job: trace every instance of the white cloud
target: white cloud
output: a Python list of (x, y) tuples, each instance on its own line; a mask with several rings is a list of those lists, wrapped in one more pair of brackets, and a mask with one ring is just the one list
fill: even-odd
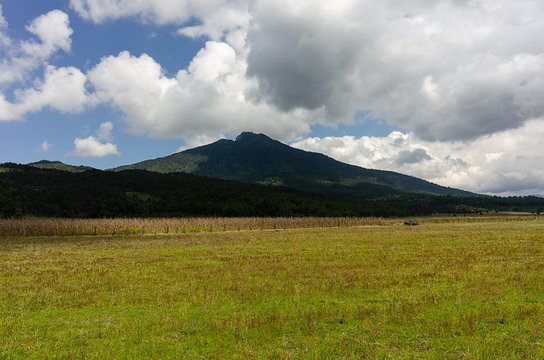
[(113, 129), (113, 122), (109, 121), (100, 124), (99, 128), (96, 132), (98, 138), (104, 141), (112, 141), (113, 139), (112, 133)]
[(7, 28), (8, 24), (7, 20), (3, 17), (3, 8), (1, 3), (0, 6), (0, 29), (2, 29)]
[(223, 42), (208, 41), (191, 62), (187, 70), (180, 70), (175, 78), (169, 78), (162, 71), (161, 66), (146, 54), (135, 57), (126, 52), (104, 58), (99, 64), (88, 73), (88, 79), (95, 88), (97, 98), (110, 103), (125, 114), (124, 120), (129, 126), (130, 131), (135, 134), (147, 134), (153, 137), (177, 137), (185, 139), (189, 143), (195, 143), (196, 138), (217, 139), (227, 134), (235, 135), (244, 129), (265, 132), (277, 137), (284, 138), (296, 133), (308, 131), (308, 126), (304, 119), (305, 111), (294, 111), (290, 113), (277, 112), (274, 107), (264, 103), (256, 103), (247, 98), (248, 91), (256, 89), (255, 81), (245, 77), (245, 61), (232, 47)]
[(440, 142), (419, 140), (413, 133), (407, 134), (395, 132), (386, 137), (364, 137), (357, 138), (352, 136), (315, 138), (304, 139), (291, 145), (302, 149), (324, 153), (338, 160), (368, 168), (375, 168), (399, 172), (422, 178), (443, 185), (483, 193), (510, 195), (514, 194), (544, 194), (544, 147), (541, 141), (544, 135), (544, 119), (534, 119), (517, 129), (488, 135), (471, 141)]
[(26, 27), (26, 30), (38, 37), (42, 43), (38, 43), (31, 41), (23, 42), (21, 46), (23, 51), (29, 55), (44, 59), (50, 56), (59, 49), (68, 52), (71, 50), (71, 36), (74, 32), (69, 26), (69, 19), (67, 14), (59, 10), (53, 10), (46, 14), (42, 15), (34, 20), (31, 24)]
[(236, 66), (236, 54), (233, 48), (227, 44), (222, 42), (209, 41), (206, 45), (206, 48), (198, 52), (189, 66), (188, 72), (197, 80), (210, 83), (221, 76), (232, 74)]
[(8, 35), (4, 33), (5, 29), (9, 28), (8, 27), (8, 23), (7, 21), (3, 16), (3, 11), (2, 4), (0, 4), (0, 49), (10, 46), (11, 42), (11, 40)]
[(70, 0), (71, 7), (81, 16), (96, 23), (101, 23), (107, 20), (111, 20), (128, 17), (138, 17), (144, 21), (162, 24), (169, 23), (181, 23), (187, 21), (191, 16), (195, 10), (193, 7), (198, 7), (199, 3), (203, 3), (203, 7), (209, 3), (211, 7), (220, 1), (195, 1), (161, 0), (119, 0), (115, 1), (105, 0)]
[[(0, 85), (7, 86), (19, 81), (19, 87), (15, 86), (12, 97), (12, 101), (6, 99), (6, 94), (0, 91), (0, 121), (20, 120), (28, 113), (40, 111), (47, 107), (64, 112), (79, 112), (93, 102), (86, 90), (86, 76), (78, 69), (74, 67), (64, 67), (58, 68), (48, 64), (48, 59), (60, 50), (67, 52), (71, 51), (71, 36), (73, 32), (69, 25), (69, 19), (67, 14), (59, 10), (53, 10), (33, 20), (25, 29), (33, 34), (39, 41), (33, 38), (22, 41), (13, 41), (4, 31), (7, 27), (7, 21), (3, 18), (0, 6), (0, 46), (5, 56), (0, 61)], [(44, 69), (43, 80), (36, 78), (31, 86), (23, 88), (35, 70), (42, 67)]]
[(27, 113), (41, 111), (45, 106), (62, 112), (73, 113), (82, 111), (86, 106), (94, 104), (94, 98), (87, 93), (86, 86), (86, 77), (79, 69), (72, 67), (55, 68), (54, 66), (47, 66), (44, 76), (44, 80), (36, 80), (33, 87), (28, 89), (15, 91), (15, 103), (8, 102), (2, 94), (0, 94), (0, 121), (19, 120)]
[(125, 113), (126, 119), (130, 126), (133, 133), (140, 134), (148, 132), (153, 133), (154, 127), (158, 127), (161, 120), (157, 118), (157, 113), (168, 88), (174, 86), (176, 81), (163, 75), (161, 68), (150, 56), (144, 54), (137, 58), (132, 56), (127, 52), (122, 52), (117, 57), (111, 56), (105, 58), (93, 69), (88, 74), (89, 80), (96, 89), (96, 95), (102, 100), (108, 102)]
[(73, 32), (69, 25), (69, 19), (67, 14), (59, 10), (53, 10), (33, 20), (25, 29), (37, 37), (40, 41), (33, 39), (22, 41), (14, 41), (7, 35), (3, 32), (3, 28), (7, 28), (7, 21), (0, 15), (0, 43), (5, 49), (6, 56), (0, 63), (0, 85), (3, 85), (25, 80), (29, 73), (39, 67), (47, 64), (47, 60), (60, 49), (68, 53), (71, 49), (71, 36)]
[(80, 157), (102, 157), (110, 155), (120, 155), (119, 151), (117, 150), (117, 146), (111, 143), (102, 143), (97, 139), (93, 136), (82, 139), (83, 138), (75, 138), (74, 143), (75, 147), (73, 152), (73, 156)]
[[(181, 26), (177, 32), (181, 35), (192, 37), (204, 36), (214, 40), (220, 40), (226, 38), (230, 46), (243, 45), (243, 37), (251, 16), (247, 9), (252, 1), (248, 0), (143, 0), (136, 1), (130, 0), (119, 0), (114, 2), (106, 0), (70, 0), (70, 6), (82, 17), (97, 23), (102, 23), (109, 20), (131, 17), (135, 17), (146, 23), (167, 24), (176, 24)], [(198, 24), (184, 25), (191, 20), (197, 20)]]
[(248, 5), (243, 1), (237, 2), (225, 2), (221, 6), (213, 7), (199, 14), (201, 21), (199, 25), (184, 26), (178, 30), (178, 34), (192, 38), (201, 37), (207, 37), (213, 40), (218, 41), (223, 40), (238, 51), (242, 51), (245, 45), (245, 36), (251, 19), (251, 15), (248, 11)]
[(40, 148), (39, 148), (41, 152), (45, 152), (49, 150), (53, 145), (51, 144), (47, 141), (43, 141), (40, 146)]
[(74, 143), (75, 147), (72, 153), (73, 156), (80, 157), (102, 157), (110, 155), (120, 155), (116, 145), (111, 143), (113, 139), (112, 133), (113, 129), (113, 123), (109, 122), (105, 122), (100, 124), (99, 128), (96, 132), (97, 136), (90, 136), (86, 138), (75, 138)]
[[(197, 135), (193, 137), (192, 137), (186, 141), (185, 145), (180, 147), (176, 150), (176, 152), (180, 152), (189, 149), (200, 146), (209, 144), (219, 139), (216, 137), (212, 137), (205, 135)], [(219, 138), (225, 138), (220, 136)]]

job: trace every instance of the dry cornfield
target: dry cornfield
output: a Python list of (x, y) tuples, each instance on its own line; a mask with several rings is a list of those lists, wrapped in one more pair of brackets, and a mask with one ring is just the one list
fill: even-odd
[(170, 234), (169, 233), (232, 231), (247, 230), (282, 229), (327, 227), (340, 227), (374, 225), (385, 225), (400, 221), (399, 220), (376, 218), (329, 218), (307, 217), (293, 217), (289, 218), (126, 218), (104, 219), (69, 219), (47, 218), (7, 219), (0, 220), (0, 236), (49, 236), (114, 235)]
[[(255, 217), (235, 218), (122, 218), (88, 219), (44, 218), (0, 219), (0, 237), (13, 236), (76, 236), (121, 235), (172, 234), (195, 232), (237, 231), (244, 230), (285, 229), (308, 228), (319, 228), (365, 226), (403, 225), (405, 219), (367, 217), (346, 217), (342, 218), (330, 217), (307, 217), (259, 218)], [(443, 223), (465, 221), (471, 222), (486, 221), (504, 221), (508, 219), (537, 219), (537, 216), (520, 215), (511, 216), (449, 217), (428, 217), (423, 219), (424, 223)]]

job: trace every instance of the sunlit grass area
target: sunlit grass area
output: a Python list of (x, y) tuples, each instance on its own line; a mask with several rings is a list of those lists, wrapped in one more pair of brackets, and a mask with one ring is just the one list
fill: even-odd
[(354, 227), (188, 233), (138, 236), (26, 237), (0, 239), (0, 358), (28, 359), (59, 358), (264, 359), (293, 359), (430, 358), (434, 359), (519, 358), (544, 358), (544, 220), (513, 219), (509, 221), (430, 223), (410, 227), (394, 224)]

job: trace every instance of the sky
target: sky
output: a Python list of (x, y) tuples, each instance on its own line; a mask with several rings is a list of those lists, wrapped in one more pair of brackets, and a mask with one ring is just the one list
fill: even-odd
[(0, 0), (0, 162), (27, 163), (44, 159), (104, 169), (167, 155), (222, 138), (234, 139), (242, 130), (262, 133), (298, 148), (323, 153), (336, 159), (364, 167), (402, 172), (443, 185), (481, 193), (501, 195), (544, 195), (544, 2), (540, 0), (334, 0)]

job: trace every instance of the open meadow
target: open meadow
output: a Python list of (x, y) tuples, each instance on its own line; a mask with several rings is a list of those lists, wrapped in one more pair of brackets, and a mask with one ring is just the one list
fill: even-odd
[(403, 226), (400, 220), (380, 220), (339, 224), (316, 219), (311, 227), (283, 229), (279, 220), (257, 220), (251, 231), (239, 223), (203, 225), (198, 233), (188, 225), (166, 225), (160, 230), (138, 231), (137, 226), (123, 224), (114, 229), (100, 229), (98, 223), (75, 229), (58, 227), (57, 231), (34, 237), (30, 225), (22, 231), (21, 224), (7, 230), (8, 221), (1, 224), (5, 234), (0, 239), (0, 359), (87, 358), (110, 359), (350, 359), (372, 358), (445, 359), (544, 359), (544, 219), (536, 217), (502, 218), (423, 220), (420, 226)]

